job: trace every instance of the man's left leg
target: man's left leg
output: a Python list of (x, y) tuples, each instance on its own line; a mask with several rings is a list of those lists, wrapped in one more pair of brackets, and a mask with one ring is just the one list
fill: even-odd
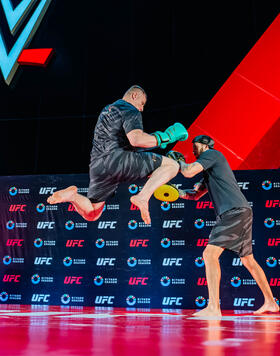
[(146, 224), (150, 224), (151, 222), (148, 205), (149, 200), (151, 196), (157, 188), (166, 183), (176, 176), (179, 170), (179, 164), (175, 161), (166, 157), (162, 157), (162, 161), (161, 166), (156, 169), (152, 174), (144, 186), (140, 193), (131, 197), (130, 199), (133, 204), (137, 206), (140, 210), (142, 219)]
[(207, 283), (209, 298), (208, 306), (200, 311), (192, 315), (202, 317), (209, 316), (221, 316), (220, 301), (219, 292), (220, 286), (221, 272), (219, 260), (220, 256), (224, 250), (223, 248), (209, 244), (208, 244), (203, 253), (203, 257), (205, 264), (206, 275)]
[(268, 283), (267, 279), (263, 270), (254, 258), (253, 254), (249, 255), (241, 258), (243, 264), (248, 270), (257, 283), (262, 292), (264, 296), (264, 302), (263, 306), (253, 313), (255, 314), (259, 314), (267, 312), (279, 312), (279, 307), (275, 301), (270, 287)]

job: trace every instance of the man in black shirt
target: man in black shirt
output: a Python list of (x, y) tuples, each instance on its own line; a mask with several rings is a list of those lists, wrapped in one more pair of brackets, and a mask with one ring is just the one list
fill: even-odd
[[(179, 167), (178, 163), (171, 159), (151, 152), (138, 152), (137, 147), (146, 149), (156, 147), (165, 148), (167, 144), (187, 139), (187, 131), (180, 123), (176, 123), (164, 132), (157, 131), (153, 134), (148, 134), (143, 131), (142, 112), (146, 103), (147, 97), (145, 91), (140, 87), (135, 85), (128, 90), (121, 99), (105, 107), (100, 114), (94, 132), (93, 145), (91, 153), (90, 170), (90, 182), (87, 197), (77, 193), (77, 186), (72, 186), (56, 192), (46, 200), (50, 205), (65, 202), (71, 202), (79, 214), (88, 221), (95, 221), (101, 216), (106, 199), (113, 195), (120, 182), (130, 182), (152, 175), (141, 191), (140, 199), (135, 198), (135, 203), (140, 209), (142, 218), (147, 224), (151, 223), (148, 207), (148, 201), (153, 192), (150, 187), (157, 188), (171, 179), (178, 173)], [(144, 194), (146, 201), (140, 200)]]
[(270, 286), (262, 269), (254, 258), (252, 250), (252, 211), (246, 199), (240, 190), (231, 168), (222, 153), (214, 149), (214, 140), (210, 137), (205, 135), (201, 135), (193, 138), (193, 152), (197, 160), (190, 164), (180, 163), (181, 168), (181, 172), (185, 177), (190, 178), (203, 171), (203, 177), (202, 181), (194, 186), (194, 189), (182, 190), (179, 192), (182, 199), (197, 200), (208, 192), (214, 207), (217, 218), (216, 224), (213, 228), (209, 237), (209, 242), (203, 253), (205, 265), (209, 297), (209, 302), (207, 307), (193, 315), (198, 316), (221, 316), (221, 311), (219, 301), (219, 293), (221, 272), (219, 262), (219, 258), (222, 252), (226, 249), (236, 252), (240, 257), (243, 264), (248, 270), (259, 286), (264, 296), (264, 303), (262, 307), (254, 313), (258, 314), (266, 312), (278, 312), (279, 308), (273, 297)]

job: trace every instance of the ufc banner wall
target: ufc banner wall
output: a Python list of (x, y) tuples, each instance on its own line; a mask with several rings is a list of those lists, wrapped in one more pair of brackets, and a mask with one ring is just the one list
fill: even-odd
[[(207, 285), (202, 251), (207, 244), (210, 231), (215, 222), (214, 210), (207, 194), (199, 202), (179, 200), (172, 203), (161, 202), (152, 197), (150, 203), (152, 225), (146, 225), (142, 222), (139, 211), (130, 202), (129, 198), (141, 189), (145, 181), (138, 181), (120, 185), (115, 195), (107, 202), (100, 220), (93, 222), (87, 222), (78, 215), (71, 204), (47, 205), (46, 198), (55, 191), (73, 184), (77, 185), (81, 194), (87, 194), (88, 175), (83, 175), (27, 176), (1, 177), (1, 210), (0, 303), (38, 304), (151, 308), (184, 308), (188, 309), (203, 308), (207, 303)], [(257, 260), (264, 270), (275, 297), (278, 302), (280, 281), (280, 177), (277, 169), (263, 171), (235, 171), (241, 189), (252, 206), (254, 214), (253, 235), (254, 253)], [(242, 265), (238, 256), (226, 250), (220, 259), (222, 268), (221, 291), (221, 306), (225, 309), (257, 309), (263, 302), (263, 297), (255, 281)], [(200, 178), (186, 179), (179, 174), (172, 182), (182, 188), (190, 188)]]

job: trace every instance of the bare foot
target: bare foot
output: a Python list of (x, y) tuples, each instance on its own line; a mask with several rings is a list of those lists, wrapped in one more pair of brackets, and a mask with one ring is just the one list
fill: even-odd
[(222, 316), (221, 311), (220, 309), (214, 309), (207, 307), (191, 315), (198, 317), (220, 317)]
[(46, 200), (50, 204), (55, 204), (65, 202), (69, 202), (73, 201), (73, 198), (74, 196), (77, 192), (77, 187), (75, 186), (71, 186), (65, 189), (61, 190), (60, 190), (56, 192)]
[(255, 311), (254, 314), (260, 314), (268, 312), (270, 312), (274, 313), (279, 312), (279, 307), (275, 301), (273, 302), (265, 302), (262, 307)]
[(144, 200), (142, 200), (137, 196), (139, 195), (135, 195), (130, 198), (131, 203), (135, 205), (140, 209), (141, 215), (141, 216), (143, 220), (146, 224), (150, 224), (151, 222), (150, 216), (148, 208), (148, 202)]

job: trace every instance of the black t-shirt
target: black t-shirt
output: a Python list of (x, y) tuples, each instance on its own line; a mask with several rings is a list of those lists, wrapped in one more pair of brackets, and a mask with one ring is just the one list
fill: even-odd
[(233, 208), (245, 207), (249, 208), (250, 207), (246, 199), (242, 193), (238, 185), (235, 177), (226, 159), (222, 153), (213, 149), (209, 149), (200, 155), (196, 162), (200, 163), (203, 167), (203, 181), (207, 188), (211, 199), (213, 203), (216, 214), (219, 215)]
[(117, 150), (124, 150), (135, 151), (135, 147), (131, 146), (127, 138), (126, 134), (135, 129), (139, 129), (143, 130), (142, 116), (140, 111), (135, 106), (121, 99), (111, 104), (106, 106), (101, 112), (97, 121), (94, 132), (93, 145), (91, 154), (96, 158), (99, 158), (107, 155)]

